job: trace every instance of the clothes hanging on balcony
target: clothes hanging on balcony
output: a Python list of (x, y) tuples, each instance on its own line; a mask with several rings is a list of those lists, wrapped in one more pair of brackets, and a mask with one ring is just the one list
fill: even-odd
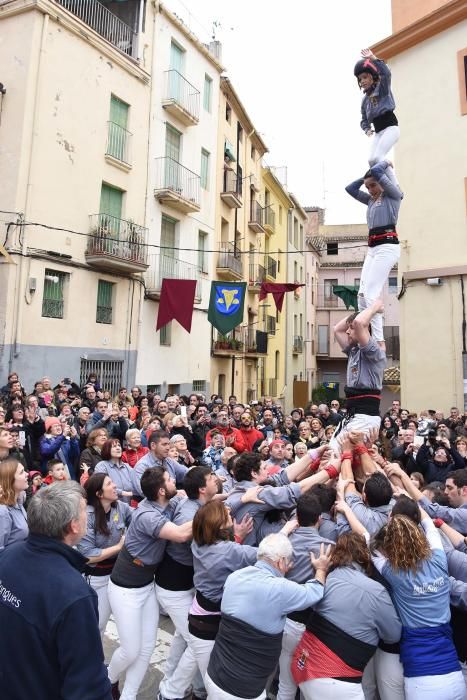
[(268, 345), (268, 334), (265, 332), (256, 330), (256, 349), (258, 353), (262, 353), (266, 354)]
[(268, 293), (272, 293), (276, 307), (279, 312), (282, 310), (285, 293), (293, 291), (305, 285), (304, 284), (284, 283), (270, 283), (262, 282), (259, 297), (259, 301), (266, 299)]
[(156, 326), (156, 331), (163, 327), (172, 320), (177, 320), (184, 329), (189, 333), (191, 332), (193, 310), (197, 280), (189, 280), (164, 279), (162, 281), (158, 315)]

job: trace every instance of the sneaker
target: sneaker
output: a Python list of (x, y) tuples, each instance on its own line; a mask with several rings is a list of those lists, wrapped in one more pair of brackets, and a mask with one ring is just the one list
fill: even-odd
[(118, 681), (112, 684), (111, 685), (111, 694), (112, 700), (119, 700), (120, 698), (119, 683)]

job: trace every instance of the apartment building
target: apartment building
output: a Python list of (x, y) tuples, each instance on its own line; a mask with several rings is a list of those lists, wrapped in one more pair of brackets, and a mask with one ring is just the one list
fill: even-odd
[(55, 379), (71, 375), (75, 381), (83, 381), (90, 371), (97, 371), (103, 384), (112, 389), (134, 381), (137, 359), (139, 308), (145, 292), (140, 275), (148, 268), (148, 234), (145, 219), (151, 60), (153, 41), (153, 4), (143, 2), (86, 2), (82, 0), (14, 0), (0, 3), (0, 51), (1, 79), (5, 87), (0, 128), (0, 159), (1, 209), (12, 212), (6, 245), (15, 265), (0, 264), (0, 307), (5, 310), (5, 320), (0, 329), (0, 374), (4, 378), (9, 370), (18, 371), (26, 387), (47, 371)]
[[(346, 380), (347, 359), (334, 337), (333, 328), (343, 317), (354, 312), (354, 308), (347, 309), (343, 300), (332, 291), (337, 286), (343, 286), (358, 292), (362, 267), (367, 248), (368, 230), (366, 225), (333, 225), (319, 224), (318, 235), (310, 237), (310, 244), (320, 253), (317, 283), (316, 311), (316, 337), (317, 383), (326, 387), (330, 385), (337, 396), (343, 397)], [(394, 372), (390, 370), (399, 365), (399, 314), (397, 269), (393, 269), (383, 290), (384, 314), (384, 330), (388, 360), (388, 367), (383, 384), (382, 405), (383, 411), (398, 395), (398, 386), (394, 382)]]
[(406, 193), (400, 212), (398, 228), (402, 246), (399, 268), (401, 279), (401, 375), (403, 404), (415, 410), (434, 408), (446, 411), (452, 406), (467, 407), (467, 341), (465, 327), (466, 312), (464, 288), (467, 271), (467, 237), (466, 216), (467, 194), (467, 7), (465, 0), (427, 0), (408, 3), (403, 0), (392, 0), (393, 34), (373, 47), (374, 52), (390, 63), (397, 100), (396, 110), (401, 127), (401, 137), (396, 149), (396, 161), (399, 179)]
[[(305, 406), (311, 396), (311, 386), (308, 381), (306, 362), (306, 345), (309, 338), (309, 321), (307, 321), (306, 306), (307, 296), (305, 287), (301, 287), (293, 293), (288, 293), (285, 308), (286, 319), (285, 378), (284, 402), (287, 411), (296, 406)], [(294, 206), (288, 212), (288, 229), (286, 262), (287, 268), (287, 281), (292, 283), (305, 284), (305, 251), (304, 229), (308, 216), (295, 196), (289, 193)]]
[[(212, 262), (212, 251), (216, 245), (215, 227), (218, 198), (218, 127), (220, 74), (223, 69), (218, 57), (220, 46), (214, 41), (211, 47), (203, 45), (186, 26), (163, 6), (159, 6), (156, 18), (156, 40), (153, 53), (151, 110), (149, 122), (148, 183), (146, 216), (149, 238), (148, 268), (144, 274), (145, 299), (142, 305), (136, 383), (151, 387), (159, 393), (189, 393), (193, 391), (210, 392), (210, 325), (207, 320)], [(191, 336), (174, 320), (156, 332), (155, 327), (163, 279), (189, 279), (197, 281)]]
[(321, 254), (320, 249), (313, 244), (313, 240), (318, 240), (319, 225), (324, 223), (324, 209), (314, 206), (305, 206), (304, 210), (307, 216), (304, 226), (304, 234), (305, 238), (303, 248), (307, 251), (305, 257), (305, 276), (306, 284), (304, 293), (305, 297), (306, 323), (306, 334), (304, 351), (305, 355), (305, 365), (309, 394), (310, 398), (318, 383), (317, 374), (316, 340), (317, 328), (317, 311), (316, 306), (318, 285), (319, 265)]
[(211, 343), (211, 390), (224, 397), (233, 394), (241, 401), (250, 401), (258, 398), (261, 365), (268, 352), (268, 337), (265, 327), (265, 319), (259, 314), (258, 297), (260, 285), (265, 276), (264, 241), (266, 235), (267, 225), (261, 181), (261, 159), (268, 149), (256, 130), (236, 90), (228, 78), (221, 76), (218, 115), (218, 133), (217, 160), (214, 167), (216, 179), (216, 205), (215, 248), (218, 252), (213, 260), (212, 279), (247, 283), (243, 322), (225, 337), (211, 327), (207, 337)]

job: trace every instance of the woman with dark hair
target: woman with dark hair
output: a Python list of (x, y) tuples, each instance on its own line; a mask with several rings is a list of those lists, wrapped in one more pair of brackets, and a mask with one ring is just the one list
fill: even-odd
[(390, 597), (384, 586), (368, 577), (372, 572), (371, 557), (364, 537), (354, 533), (344, 533), (338, 540), (331, 556), (331, 568), (327, 578), (323, 599), (316, 605), (306, 624), (306, 630), (294, 653), (291, 669), (295, 682), (299, 686), (305, 700), (329, 700), (342, 697), (363, 700), (362, 680), (363, 670), (374, 654), (380, 639), (388, 643), (399, 642), (401, 625)]
[(87, 533), (77, 546), (78, 550), (88, 559), (85, 574), (91, 587), (95, 590), (98, 598), (99, 628), (102, 636), (105, 630), (111, 611), (108, 595), (108, 584), (115, 561), (124, 543), (124, 534), (131, 521), (132, 509), (125, 503), (118, 500), (117, 489), (110, 477), (103, 473), (94, 473), (85, 484), (87, 503)]
[(101, 455), (102, 460), (96, 465), (94, 473), (104, 473), (111, 477), (112, 482), (116, 485), (118, 498), (129, 504), (133, 495), (138, 493), (135, 483), (135, 477), (133, 469), (126, 463), (122, 459), (122, 446), (117, 438), (106, 440), (102, 448)]
[(24, 493), (28, 487), (28, 478), (27, 473), (21, 463), (14, 459), (8, 458), (0, 463), (0, 551), (11, 544), (24, 540), (28, 535), (27, 515), (23, 505), (23, 501)]

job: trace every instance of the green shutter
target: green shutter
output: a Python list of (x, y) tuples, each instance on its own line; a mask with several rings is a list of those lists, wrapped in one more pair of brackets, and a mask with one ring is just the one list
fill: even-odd
[(207, 234), (200, 231), (198, 237), (198, 266), (201, 272), (207, 272), (206, 255), (205, 251), (206, 247)]
[(99, 210), (100, 227), (110, 232), (119, 233), (120, 221), (122, 217), (122, 211), (123, 193), (122, 191), (103, 183), (101, 189), (100, 209)]
[(212, 79), (207, 75), (205, 75), (204, 87), (203, 98), (203, 106), (206, 111), (211, 112), (212, 87)]
[(180, 73), (183, 73), (184, 55), (185, 52), (175, 43), (173, 42), (171, 43), (170, 58), (170, 67), (172, 70), (176, 70)]
[(99, 280), (98, 283), (97, 306), (96, 313), (96, 322), (99, 323), (112, 324), (112, 306), (113, 284), (110, 282), (103, 280)]
[(128, 146), (129, 134), (127, 130), (128, 122), (129, 105), (113, 95), (111, 97), (108, 138), (107, 153), (113, 157), (123, 162), (129, 162)]
[(42, 317), (64, 318), (64, 286), (66, 273), (64, 273), (49, 269), (45, 269), (44, 278), (44, 284), (42, 308)]
[(110, 113), (110, 121), (119, 126), (127, 130), (128, 122), (128, 115), (129, 105), (113, 95), (111, 96)]
[(210, 154), (205, 149), (201, 149), (201, 164), (200, 183), (202, 188), (206, 190), (208, 189), (209, 165), (209, 158)]

